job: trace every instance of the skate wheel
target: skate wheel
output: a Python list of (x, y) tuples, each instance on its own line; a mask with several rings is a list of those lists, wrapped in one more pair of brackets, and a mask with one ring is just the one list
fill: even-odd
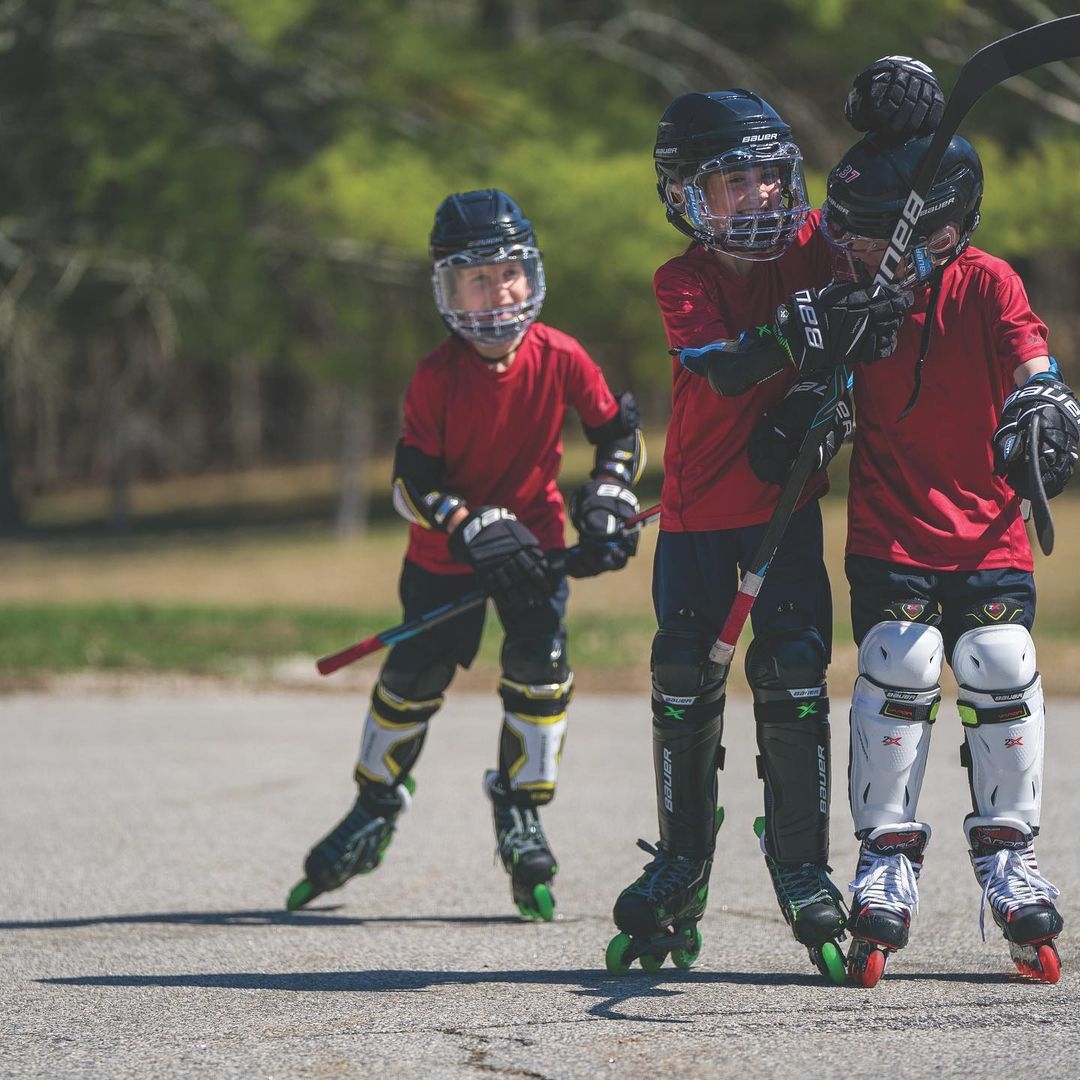
[(820, 948), (820, 954), (819, 970), (835, 984), (839, 985), (845, 983), (847, 978), (847, 972), (844, 957), (839, 947), (833, 942), (827, 941)]
[(550, 888), (547, 884), (537, 884), (532, 891), (532, 903), (518, 901), (516, 906), (522, 916), (535, 921), (552, 921), (554, 915), (555, 901)]
[(291, 890), (287, 898), (286, 907), (287, 911), (294, 911), (302, 907), (316, 897), (318, 893), (313, 884), (306, 877)]
[(641, 968), (648, 973), (654, 973), (658, 972), (662, 969), (664, 961), (664, 957), (651, 954), (644, 954), (639, 959)]
[(672, 961), (677, 968), (684, 970), (690, 969), (699, 959), (703, 941), (701, 931), (695, 927), (693, 934), (693, 940), (692, 945), (684, 948), (676, 948), (671, 952)]
[(1057, 983), (1060, 977), (1060, 958), (1054, 945), (1049, 943), (1045, 943), (1037, 947), (1034, 963), (1027, 963), (1019, 959), (1015, 961), (1017, 969), (1022, 975), (1051, 984)]
[(629, 934), (619, 933), (608, 944), (605, 955), (605, 963), (608, 972), (615, 975), (622, 975), (628, 973), (631, 964), (626, 958), (632, 944), (632, 940)]
[(876, 986), (882, 975), (885, 967), (886, 955), (883, 950), (871, 947), (865, 956), (855, 956), (849, 961), (848, 974), (855, 983), (869, 989)]

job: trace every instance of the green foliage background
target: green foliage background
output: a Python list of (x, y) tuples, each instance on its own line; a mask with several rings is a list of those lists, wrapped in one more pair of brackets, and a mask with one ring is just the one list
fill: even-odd
[[(550, 292), (543, 318), (582, 339), (618, 386), (633, 386), (654, 425), (666, 417), (669, 367), (649, 285), (653, 270), (684, 246), (657, 203), (650, 153), (657, 117), (674, 95), (687, 90), (750, 84), (789, 118), (807, 159), (812, 197), (820, 201), (828, 168), (855, 137), (841, 116), (852, 75), (878, 55), (901, 52), (929, 59), (948, 89), (962, 61), (984, 43), (1054, 13), (1030, 0), (922, 0), (867, 9), (847, 0), (770, 0), (748, 4), (412, 0), (5, 0), (0, 5), (0, 129), (6, 150), (0, 176), (0, 528), (17, 528), (35, 494), (62, 483), (109, 481), (121, 499), (130, 479), (335, 456), (350, 414), (369, 429), (368, 453), (392, 440), (400, 395), (414, 365), (443, 335), (430, 298), (426, 242), (434, 207), (448, 192), (495, 185), (512, 193), (533, 220), (545, 257)], [(988, 181), (979, 245), (1018, 262), (1068, 373), (1079, 335), (1072, 299), (1080, 282), (1080, 70), (1075, 65), (1036, 73), (988, 96), (963, 128), (983, 155)]]

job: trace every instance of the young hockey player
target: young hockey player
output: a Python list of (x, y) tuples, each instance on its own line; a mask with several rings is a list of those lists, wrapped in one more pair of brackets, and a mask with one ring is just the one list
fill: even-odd
[[(682, 95), (660, 119), (654, 152), (659, 194), (671, 223), (693, 241), (688, 249), (655, 272), (654, 289), (670, 344), (682, 359), (674, 361), (672, 411), (665, 452), (661, 523), (653, 579), (653, 600), (658, 626), (651, 652), (654, 757), (660, 838), (642, 875), (619, 895), (612, 914), (619, 931), (606, 952), (608, 969), (618, 973), (636, 959), (652, 970), (671, 952), (676, 965), (689, 966), (697, 955), (718, 826), (717, 771), (723, 765), (722, 733), (727, 671), (708, 655), (736, 595), (740, 569), (752, 557), (777, 501), (777, 488), (755, 475), (751, 431), (763, 412), (781, 430), (804, 426), (822, 399), (822, 371), (840, 355), (852, 364), (887, 355), (907, 298), (893, 291), (873, 297), (851, 286), (830, 286), (830, 253), (806, 198), (800, 153), (788, 126), (767, 102), (745, 89)], [(783, 916), (822, 972), (841, 982), (845, 965), (837, 944), (846, 918), (840, 894), (828, 877), (830, 761), (826, 675), (831, 643), (831, 593), (824, 563), (819, 499), (828, 486), (822, 471), (807, 486), (752, 612), (754, 639), (744, 663), (754, 699), (760, 772), (765, 787), (762, 847)], [(889, 92), (866, 100), (865, 111), (875, 123), (905, 123), (926, 118), (917, 73), (903, 86), (894, 69), (882, 84)], [(845, 435), (839, 418), (818, 460), (823, 469)]]
[[(620, 528), (639, 508), (631, 489), (645, 464), (638, 411), (630, 393), (614, 398), (600, 370), (576, 339), (536, 321), (545, 297), (545, 277), (532, 226), (512, 199), (497, 189), (449, 195), (438, 208), (430, 240), (435, 303), (451, 335), (420, 363), (408, 387), (394, 469), (394, 505), (411, 526), (399, 589), (406, 621), (481, 587), (490, 594), (504, 629), (499, 690), (503, 708), (497, 767), (486, 774), (483, 786), (492, 803), (498, 854), (511, 879), (512, 897), (525, 917), (552, 919), (556, 862), (540, 824), (538, 808), (553, 800), (573, 678), (566, 647), (567, 575), (584, 576), (622, 567), (636, 550), (637, 534)], [(481, 606), (393, 647), (383, 664), (366, 719), (354, 776), (360, 792), (350, 813), (306, 856), (304, 879), (289, 897), (290, 910), (378, 866), (413, 789), (411, 776), (431, 721), (458, 666), (469, 667), (480, 644), (486, 609)], [(591, 478), (570, 497), (570, 515), (583, 543), (563, 566), (564, 503), (556, 485), (565, 412), (574, 407), (596, 452)]]
[[(918, 820), (918, 799), (941, 694), (938, 679), (944, 662), (956, 676), (964, 735), (961, 757), (968, 772), (973, 809), (963, 823), (978, 884), (1021, 972), (1054, 983), (1061, 969), (1054, 940), (1063, 924), (1053, 902), (1059, 891), (1040, 874), (1034, 854), (1042, 792), (1044, 704), (1030, 630), (1036, 613), (1032, 557), (1020, 501), (1033, 495), (1031, 469), (1039, 469), (1048, 497), (1060, 492), (1072, 474), (1080, 431), (1080, 407), (1048, 352), (1046, 327), (1033, 313), (1018, 275), (1007, 263), (971, 246), (984, 190), (980, 157), (965, 139), (954, 136), (921, 213), (911, 251), (896, 276), (914, 291), (915, 301), (889, 362), (857, 369), (853, 386), (857, 426), (851, 463), (846, 567), (859, 668), (851, 708), (850, 801), (860, 854), (852, 888), (850, 975), (865, 987), (878, 982), (889, 953), (906, 945), (930, 826)], [(835, 250), (837, 275), (859, 283), (872, 279), (904, 205), (930, 137), (901, 142), (870, 134), (847, 152), (829, 176), (822, 230)], [(1036, 415), (1042, 424), (1036, 462), (1028, 461), (1029, 429)]]

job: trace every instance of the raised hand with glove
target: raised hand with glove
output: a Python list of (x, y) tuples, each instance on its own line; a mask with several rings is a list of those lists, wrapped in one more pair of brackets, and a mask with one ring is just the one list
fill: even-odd
[(856, 131), (871, 132), (901, 142), (913, 137), (929, 135), (938, 127), (944, 108), (944, 95), (933, 71), (925, 63), (906, 56), (887, 56), (876, 61), (863, 70), (855, 79), (845, 104), (845, 117)]

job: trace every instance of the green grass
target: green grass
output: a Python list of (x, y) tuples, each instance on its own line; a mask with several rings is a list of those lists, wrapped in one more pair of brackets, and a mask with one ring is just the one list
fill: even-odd
[[(63, 673), (87, 670), (142, 673), (169, 672), (226, 676), (272, 666), (287, 657), (325, 655), (399, 623), (400, 612), (365, 612), (357, 616), (337, 609), (245, 608), (109, 603), (102, 604), (12, 605), (0, 606), (0, 672), (9, 675), (50, 672)], [(583, 615), (572, 623), (575, 662), (585, 668), (609, 668), (646, 655), (654, 627), (649, 616), (630, 620), (600, 615)], [(501, 644), (501, 629), (494, 613), (489, 613), (477, 663), (495, 669)], [(361, 662), (377, 669), (381, 657), (376, 655)]]

